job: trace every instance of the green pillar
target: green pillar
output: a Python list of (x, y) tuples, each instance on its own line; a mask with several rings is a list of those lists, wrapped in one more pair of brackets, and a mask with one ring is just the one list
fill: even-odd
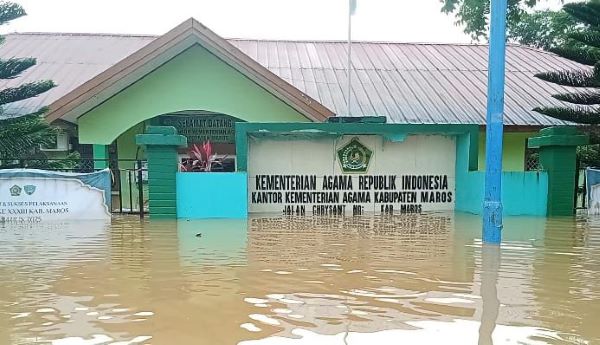
[(109, 146), (107, 145), (102, 145), (94, 144), (92, 147), (93, 151), (94, 169), (97, 170), (101, 170), (109, 167)]
[(175, 127), (163, 126), (149, 126), (145, 134), (140, 134), (136, 135), (136, 144), (145, 146), (148, 163), (149, 205), (151, 218), (176, 219), (176, 175), (179, 163), (177, 151), (178, 147), (182, 147), (187, 145), (187, 138), (177, 134)]
[(549, 178), (547, 216), (564, 216), (574, 214), (575, 183), (576, 169), (576, 150), (578, 145), (584, 145), (588, 143), (588, 137), (584, 135), (578, 135), (576, 128), (564, 126), (541, 129), (539, 136), (530, 138), (528, 145), (531, 148), (539, 148), (539, 158), (542, 169), (547, 171)]

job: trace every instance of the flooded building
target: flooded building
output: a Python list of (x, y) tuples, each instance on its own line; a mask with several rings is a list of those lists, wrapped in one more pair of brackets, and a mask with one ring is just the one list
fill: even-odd
[[(137, 146), (135, 136), (146, 133), (149, 126), (174, 127), (187, 144), (176, 148), (179, 172), (246, 172), (245, 183), (211, 180), (216, 186), (225, 183), (247, 192), (248, 211), (322, 214), (376, 212), (414, 212), (456, 209), (478, 213), (481, 192), (478, 172), (484, 169), (487, 60), (487, 45), (419, 44), (360, 42), (354, 44), (351, 103), (348, 110), (346, 48), (345, 42), (287, 41), (224, 39), (191, 18), (162, 36), (42, 33), (9, 33), (0, 49), (0, 57), (35, 57), (39, 63), (14, 80), (2, 80), (2, 86), (12, 86), (30, 81), (52, 79), (59, 86), (35, 98), (8, 105), (1, 116), (18, 116), (48, 105), (47, 120), (62, 128), (56, 151), (77, 150), (98, 168), (134, 169), (137, 162), (147, 160), (146, 146)], [(542, 128), (566, 123), (531, 111), (534, 107), (559, 103), (549, 95), (565, 91), (562, 87), (533, 78), (534, 73), (582, 66), (552, 54), (519, 45), (508, 45), (503, 169), (523, 175), (508, 175), (508, 183), (524, 184), (507, 197), (519, 201), (508, 208), (514, 213), (546, 214), (547, 177), (524, 173), (539, 168), (534, 150), (527, 149), (527, 140)], [(133, 199), (139, 195), (130, 175), (120, 174), (119, 203), (133, 209)], [(176, 197), (154, 207), (173, 210)], [(521, 187), (530, 189), (529, 180), (534, 185), (523, 201)], [(192, 187), (183, 190), (192, 193), (200, 192)]]

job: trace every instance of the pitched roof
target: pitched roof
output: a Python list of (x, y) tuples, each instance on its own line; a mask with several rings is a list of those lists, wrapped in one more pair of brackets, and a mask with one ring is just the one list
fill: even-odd
[(33, 57), (37, 58), (37, 64), (23, 72), (19, 77), (12, 79), (0, 79), (0, 89), (17, 86), (27, 82), (48, 79), (52, 80), (58, 85), (49, 91), (36, 97), (13, 103), (4, 105), (2, 117), (20, 116), (37, 110), (43, 106), (47, 106), (82, 84), (155, 39), (154, 36), (65, 34), (29, 33), (5, 35), (5, 41), (0, 47), (0, 58), (5, 59), (13, 57)]
[[(384, 42), (355, 42), (353, 46), (352, 115), (386, 115), (389, 123), (443, 123), (484, 124), (486, 111), (487, 45), (394, 43)], [(0, 88), (17, 85), (23, 82), (42, 79), (53, 79), (60, 86), (38, 97), (5, 106), (5, 115), (21, 115), (45, 105), (68, 103), (64, 96), (138, 50), (161, 39), (154, 36), (130, 35), (37, 33), (7, 34), (5, 43), (0, 46), (0, 58), (34, 56), (39, 63), (14, 80), (0, 80)], [(251, 58), (246, 63), (256, 62), (299, 90), (298, 97), (304, 94), (313, 99), (312, 107), (323, 105), (319, 110), (326, 113), (328, 109), (339, 115), (346, 114), (346, 42), (326, 41), (284, 41), (233, 39), (227, 41)], [(505, 123), (509, 125), (530, 126), (556, 125), (564, 123), (531, 111), (534, 107), (542, 105), (559, 105), (564, 104), (550, 97), (553, 93), (566, 92), (568, 88), (544, 82), (532, 76), (541, 71), (585, 68), (583, 66), (549, 53), (517, 45), (508, 45), (507, 50), (506, 109)], [(228, 56), (237, 52), (226, 49), (218, 53)]]
[(280, 78), (197, 21), (191, 18), (143, 47), (79, 86), (49, 105), (48, 121), (52, 121), (60, 119), (74, 121), (79, 117), (132, 84), (187, 49), (194, 45), (199, 44), (248, 78), (308, 118), (314, 121), (324, 121), (334, 113), (287, 82)]

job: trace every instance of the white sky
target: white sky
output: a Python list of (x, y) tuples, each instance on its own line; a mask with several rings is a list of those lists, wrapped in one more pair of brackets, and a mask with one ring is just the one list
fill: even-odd
[[(21, 4), (29, 14), (0, 28), (0, 34), (14, 31), (117, 33), (150, 34), (162, 34), (190, 17), (194, 17), (220, 35), (227, 38), (313, 39), (320, 40), (347, 40), (347, 0), (137, 0), (11, 0)], [(357, 13), (353, 18), (353, 38), (359, 40), (411, 42), (450, 42), (459, 43), (470, 42), (470, 38), (462, 32), (462, 28), (455, 25), (455, 19), (441, 12), (442, 0), (358, 0)], [(543, 7), (560, 8), (561, 0), (544, 0)]]
[[(162, 34), (188, 18), (194, 17), (220, 35), (227, 38), (315, 39), (347, 39), (347, 12), (348, 0), (136, 0), (12, 0), (21, 4), (29, 14), (25, 17), (14, 21), (0, 28), (1, 33), (17, 31), (119, 33)], [(470, 42), (469, 38), (462, 33), (462, 29), (454, 25), (454, 18), (441, 13), (441, 0), (358, 0), (357, 12), (353, 19), (353, 38), (359, 40), (369, 40), (415, 42)]]

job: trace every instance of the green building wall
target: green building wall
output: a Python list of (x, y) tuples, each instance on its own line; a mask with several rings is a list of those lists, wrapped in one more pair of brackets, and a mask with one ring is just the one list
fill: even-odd
[(109, 145), (124, 132), (144, 121), (159, 115), (186, 110), (203, 110), (230, 115), (249, 122), (268, 122), (275, 121), (304, 122), (309, 121), (306, 117), (216, 57), (199, 45), (195, 45), (147, 75), (78, 119), (80, 143)]
[[(151, 124), (148, 120), (163, 114), (188, 110), (201, 110), (227, 114), (246, 121), (268, 122), (273, 121), (305, 122), (309, 120), (303, 115), (216, 57), (199, 45), (195, 45), (169, 61), (78, 119), (79, 142), (83, 144), (94, 144), (94, 159), (108, 159), (108, 146), (116, 140), (119, 169), (121, 169), (120, 183), (121, 189), (121, 205), (114, 204), (114, 208), (135, 209), (140, 205), (138, 188), (133, 175), (133, 182), (130, 186), (127, 170), (135, 167), (134, 159), (147, 159), (145, 152), (135, 142), (135, 135), (143, 133), (146, 125)], [(148, 196), (147, 185), (144, 185), (144, 197)]]
[[(121, 171), (120, 179), (121, 195), (121, 202), (123, 209), (135, 209), (140, 205), (138, 185), (135, 183), (136, 179), (135, 173), (127, 171), (135, 168), (135, 161), (139, 159), (144, 161), (147, 157), (143, 146), (136, 145), (135, 140), (135, 135), (144, 133), (144, 123), (140, 123), (119, 136), (116, 141), (117, 146), (118, 166)], [(143, 194), (147, 200), (148, 194), (148, 188), (147, 184), (143, 184)], [(112, 204), (117, 206), (116, 199)], [(130, 179), (132, 183), (130, 187)]]
[[(505, 167), (502, 176), (502, 192), (503, 214), (507, 216), (526, 215), (545, 216), (548, 197), (548, 175), (546, 171), (533, 172), (517, 171), (507, 171)], [(472, 169), (474, 163), (466, 158), (475, 151), (469, 146), (473, 144), (469, 134), (457, 137), (456, 186), (456, 211), (477, 214), (481, 214), (484, 195), (485, 172)], [(479, 151), (479, 163), (481, 167), (481, 151)], [(479, 140), (482, 134), (479, 133)]]
[[(533, 131), (531, 132), (505, 132), (503, 138), (504, 139), (503, 146), (503, 171), (525, 171), (525, 156), (527, 144), (527, 139), (536, 135), (538, 133)], [(486, 135), (484, 131), (479, 131), (479, 145), (478, 170), (485, 170)]]
[[(135, 135), (144, 133), (144, 123), (141, 123), (129, 129), (117, 138), (117, 150), (119, 159), (128, 161), (126, 165), (127, 168), (133, 168), (133, 162), (128, 162), (139, 159), (144, 159), (145, 157), (144, 147), (136, 145), (135, 140)], [(123, 162), (124, 165), (127, 162)]]

